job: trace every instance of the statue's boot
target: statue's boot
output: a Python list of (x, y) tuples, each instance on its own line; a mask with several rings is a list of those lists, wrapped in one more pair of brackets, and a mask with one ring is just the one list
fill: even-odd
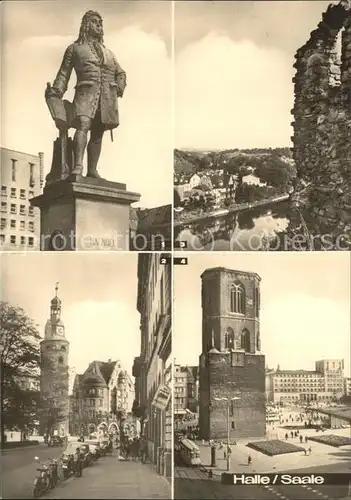
[(97, 137), (91, 137), (87, 149), (87, 177), (98, 179), (102, 179), (97, 170), (98, 161), (100, 156), (102, 143), (102, 135)]
[(95, 168), (88, 168), (87, 175), (87, 177), (95, 178), (97, 179), (101, 179), (101, 177), (97, 171), (97, 169)]
[(86, 148), (87, 140), (87, 132), (79, 130), (77, 130), (74, 137), (74, 168), (71, 174), (78, 176), (82, 176), (83, 170), (83, 161), (84, 153)]
[(75, 165), (75, 166), (72, 172), (73, 175), (81, 176), (83, 171), (83, 166), (81, 165)]

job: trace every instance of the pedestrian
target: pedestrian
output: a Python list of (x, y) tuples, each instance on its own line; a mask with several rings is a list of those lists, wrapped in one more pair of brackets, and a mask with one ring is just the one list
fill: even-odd
[(285, 439), (288, 440), (288, 433), (285, 434)]
[(307, 452), (306, 448), (304, 448), (304, 452), (305, 456), (307, 456)]
[(312, 450), (311, 445), (308, 449), (309, 454), (313, 453), (312, 452)]
[(303, 441), (303, 437), (301, 434), (299, 438), (300, 439), (300, 443), (304, 442)]
[(308, 441), (308, 437), (306, 435), (305, 437), (305, 443), (309, 442)]
[(293, 431), (291, 431), (291, 438), (295, 437), (294, 436)]
[(77, 477), (81, 477), (82, 475), (82, 467), (81, 452), (79, 447), (77, 447), (76, 450), (75, 457), (74, 455), (75, 469), (75, 476)]
[(252, 459), (250, 455), (248, 457), (248, 465), (249, 467), (252, 463)]

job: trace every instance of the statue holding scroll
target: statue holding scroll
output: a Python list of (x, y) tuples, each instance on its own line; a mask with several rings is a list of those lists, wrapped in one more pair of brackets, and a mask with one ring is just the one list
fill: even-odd
[[(105, 130), (111, 130), (119, 126), (118, 105), (117, 98), (122, 97), (126, 84), (126, 75), (118, 63), (113, 53), (103, 45), (103, 24), (101, 15), (93, 11), (89, 11), (83, 16), (78, 39), (66, 49), (60, 69), (52, 86), (48, 84), (45, 94), (46, 100), (52, 116), (60, 132), (60, 178), (64, 178), (70, 175), (81, 176), (83, 172), (83, 158), (87, 148), (87, 177), (101, 178), (97, 171), (97, 166), (101, 151), (102, 140)], [(76, 72), (77, 81), (73, 103), (61, 100), (67, 88), (73, 68)], [(68, 128), (76, 128), (73, 143), (68, 142)], [(57, 180), (57, 173), (53, 172), (54, 163), (48, 179)], [(88, 135), (90, 131), (90, 138), (88, 144)]]

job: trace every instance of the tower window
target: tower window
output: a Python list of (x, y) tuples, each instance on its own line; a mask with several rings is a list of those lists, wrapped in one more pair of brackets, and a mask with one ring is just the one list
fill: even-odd
[(255, 290), (255, 317), (258, 318), (259, 316), (259, 291), (257, 287)]
[(241, 282), (236, 281), (238, 282), (233, 283), (230, 288), (230, 311), (234, 313), (246, 314), (245, 313), (245, 291), (244, 287)]
[(61, 351), (66, 351), (66, 347), (65, 346), (61, 346)]
[(241, 337), (241, 348), (246, 352), (250, 352), (250, 332), (246, 329), (245, 328), (242, 332)]
[(230, 327), (229, 326), (225, 334), (225, 349), (234, 349), (234, 330)]
[(61, 364), (63, 364), (63, 358), (61, 355), (58, 359), (58, 362)]

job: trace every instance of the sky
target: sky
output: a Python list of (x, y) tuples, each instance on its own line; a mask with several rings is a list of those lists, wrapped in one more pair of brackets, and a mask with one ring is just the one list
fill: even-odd
[[(171, 113), (172, 108), (171, 57), (172, 15), (170, 2), (82, 1), (11, 1), (7, 0), (2, 3), (3, 26), (2, 39), (2, 146), (35, 155), (44, 151), (45, 175), (49, 172), (51, 165), (53, 141), (57, 136), (57, 131), (45, 102), (44, 93), (47, 82), (53, 82), (60, 65), (66, 47), (77, 39), (83, 14), (90, 9), (99, 11), (104, 19), (105, 46), (114, 52), (118, 61), (127, 74), (127, 86), (123, 98), (119, 99), (120, 125), (114, 132), (114, 143), (110, 142), (110, 133), (105, 133), (99, 168), (101, 176), (111, 181), (126, 183), (128, 190), (142, 194), (140, 203), (133, 205), (148, 208), (171, 203), (172, 196), (173, 144)], [(72, 74), (70, 85), (65, 98), (72, 101), (76, 77)]]
[(140, 315), (136, 309), (137, 299), (137, 254), (129, 253), (118, 254), (114, 253), (62, 253), (40, 253), (13, 253), (1, 254), (1, 299), (22, 308), (38, 327), (39, 334), (43, 337), (45, 325), (50, 316), (50, 301), (55, 295), (55, 283), (60, 282), (58, 295), (62, 302), (61, 317), (65, 326), (66, 337), (70, 344), (69, 364), (72, 369), (71, 380), (72, 385), (74, 373), (83, 373), (93, 360), (106, 361), (119, 359), (131, 376), (134, 357), (140, 355)]
[(331, 2), (314, 0), (292, 1), (257, 1), (175, 2), (175, 147), (181, 149), (214, 149), (290, 147), (293, 131), (290, 125), (293, 120), (290, 112), (294, 104), (293, 83), (295, 55), (298, 48), (304, 45), (322, 18), (322, 14)]
[[(260, 327), (262, 352), (266, 357), (266, 363), (271, 368), (292, 369), (314, 370), (314, 361), (321, 359), (345, 359), (345, 376), (350, 376), (350, 255), (346, 252), (296, 252), (289, 253), (249, 252), (247, 253), (224, 254), (208, 253), (188, 254), (188, 266), (174, 266), (174, 279), (173, 352), (176, 362), (182, 365), (197, 365), (202, 346), (201, 341), (202, 316), (201, 303), (201, 275), (205, 269), (215, 267), (225, 267), (241, 271), (255, 272), (261, 276), (261, 300)], [(187, 256), (182, 252), (181, 257)]]

